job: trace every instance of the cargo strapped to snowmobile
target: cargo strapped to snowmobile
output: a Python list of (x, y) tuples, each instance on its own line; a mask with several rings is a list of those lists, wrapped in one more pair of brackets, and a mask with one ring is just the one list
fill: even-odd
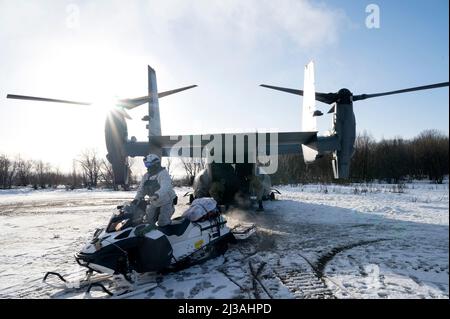
[(206, 227), (202, 227), (202, 225), (198, 222), (192, 222), (199, 227), (201, 231), (204, 231), (215, 227), (219, 227), (226, 224), (226, 221), (220, 221), (222, 222), (218, 222), (214, 223), (212, 222)]
[(231, 228), (231, 232), (237, 240), (243, 240), (248, 238), (253, 234), (256, 232), (256, 226), (253, 224), (237, 224), (232, 230)]

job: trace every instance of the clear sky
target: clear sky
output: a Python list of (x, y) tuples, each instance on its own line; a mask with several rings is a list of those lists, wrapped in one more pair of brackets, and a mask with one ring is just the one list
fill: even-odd
[[(381, 92), (449, 80), (449, 0), (343, 1), (273, 0), (123, 1), (119, 0), (79, 1), (48, 1), (0, 0), (0, 151), (50, 161), (64, 170), (70, 167), (73, 159), (84, 148), (97, 148), (100, 153), (105, 153), (103, 127), (106, 108), (9, 100), (5, 98), (7, 93), (41, 96), (87, 101), (105, 101), (101, 105), (106, 105), (114, 97), (135, 97), (147, 94), (147, 63), (156, 68), (159, 91), (197, 83), (198, 88), (160, 100), (163, 134), (177, 134), (274, 129), (282, 131), (301, 130), (301, 97), (260, 88), (260, 83), (299, 88), (303, 86), (303, 67), (311, 59), (315, 61), (317, 91), (330, 92), (346, 87), (356, 94)], [(358, 131), (367, 130), (377, 139), (398, 136), (413, 137), (425, 129), (438, 129), (448, 134), (449, 99), (448, 88), (378, 98), (354, 103)], [(144, 140), (146, 136), (145, 123), (139, 120), (146, 112), (143, 106), (131, 112), (134, 120), (129, 123), (129, 134)], [(366, 27), (366, 5), (376, 3), (380, 9), (380, 28), (370, 29)], [(319, 123), (320, 129), (328, 129), (331, 118), (323, 117)], [(325, 111), (330, 106), (318, 103), (319, 108)]]

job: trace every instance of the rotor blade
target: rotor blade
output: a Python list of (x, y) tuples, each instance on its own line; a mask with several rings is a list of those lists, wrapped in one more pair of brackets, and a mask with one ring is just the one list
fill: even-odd
[(67, 104), (84, 105), (92, 105), (92, 103), (86, 102), (81, 102), (65, 100), (56, 99), (39, 97), (28, 96), (20, 95), (9, 94), (8, 93), (7, 98), (11, 99), (28, 100), (37, 101), (48, 102), (63, 103)]
[[(316, 92), (315, 95), (315, 99), (320, 102), (328, 104), (332, 104), (332, 103), (336, 102), (337, 96), (335, 93), (326, 93)], [(272, 89), (289, 93), (297, 95), (303, 96), (303, 90), (280, 87), (262, 84), (259, 86)]]
[(431, 89), (449, 86), (449, 82), (441, 82), (443, 83), (439, 83), (428, 85), (416, 87), (393, 91), (385, 92), (381, 93), (369, 94), (354, 95), (353, 97), (353, 101), (363, 100), (369, 98), (377, 97), (382, 96), (396, 94), (411, 92), (415, 91)]
[(260, 86), (263, 87), (276, 90), (285, 92), (297, 95), (303, 96), (303, 90), (287, 88), (283, 87), (272, 86), (270, 85), (261, 84)]
[[(145, 103), (147, 103), (151, 100), (149, 95), (146, 96), (139, 97), (137, 98), (127, 99), (123, 99), (118, 102), (118, 105), (122, 106), (128, 109), (132, 109)], [(186, 90), (196, 87), (198, 86), (196, 85), (192, 85), (190, 86), (184, 87), (168, 91), (166, 91), (158, 93), (158, 98), (160, 98), (173, 94)]]
[(192, 86), (188, 86), (172, 90), (168, 91), (166, 91), (158, 93), (158, 98), (160, 98), (173, 94), (186, 90), (197, 87), (197, 85), (190, 85)]

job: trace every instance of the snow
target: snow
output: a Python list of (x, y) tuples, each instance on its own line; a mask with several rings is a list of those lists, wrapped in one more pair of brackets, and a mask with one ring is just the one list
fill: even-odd
[[(225, 214), (231, 226), (241, 222), (255, 222), (258, 228), (257, 233), (249, 239), (233, 246), (222, 256), (185, 270), (158, 277), (158, 287), (133, 297), (140, 298), (449, 298), (449, 186), (416, 182), (404, 185), (403, 189), (384, 184), (322, 185), (297, 185), (276, 187), (282, 194), (277, 201), (265, 202), (265, 211), (260, 213), (235, 209)], [(75, 278), (85, 271), (74, 262), (73, 256), (92, 235), (96, 228), (104, 226), (117, 205), (133, 198), (135, 192), (87, 191), (14, 189), (0, 191), (0, 298), (63, 298), (84, 297), (83, 293), (67, 294), (41, 283), (45, 271), (57, 271)], [(182, 197), (188, 188), (176, 188), (180, 198), (175, 215), (180, 215), (186, 208), (187, 198)]]

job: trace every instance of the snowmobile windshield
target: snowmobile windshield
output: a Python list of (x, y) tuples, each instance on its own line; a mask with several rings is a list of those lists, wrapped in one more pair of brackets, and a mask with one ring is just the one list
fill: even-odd
[(138, 225), (143, 223), (143, 219), (145, 215), (145, 205), (141, 205), (139, 203), (135, 205), (130, 204), (122, 206), (117, 213), (113, 214), (111, 218), (107, 227), (106, 232), (114, 232), (122, 230), (130, 227), (134, 227)]

